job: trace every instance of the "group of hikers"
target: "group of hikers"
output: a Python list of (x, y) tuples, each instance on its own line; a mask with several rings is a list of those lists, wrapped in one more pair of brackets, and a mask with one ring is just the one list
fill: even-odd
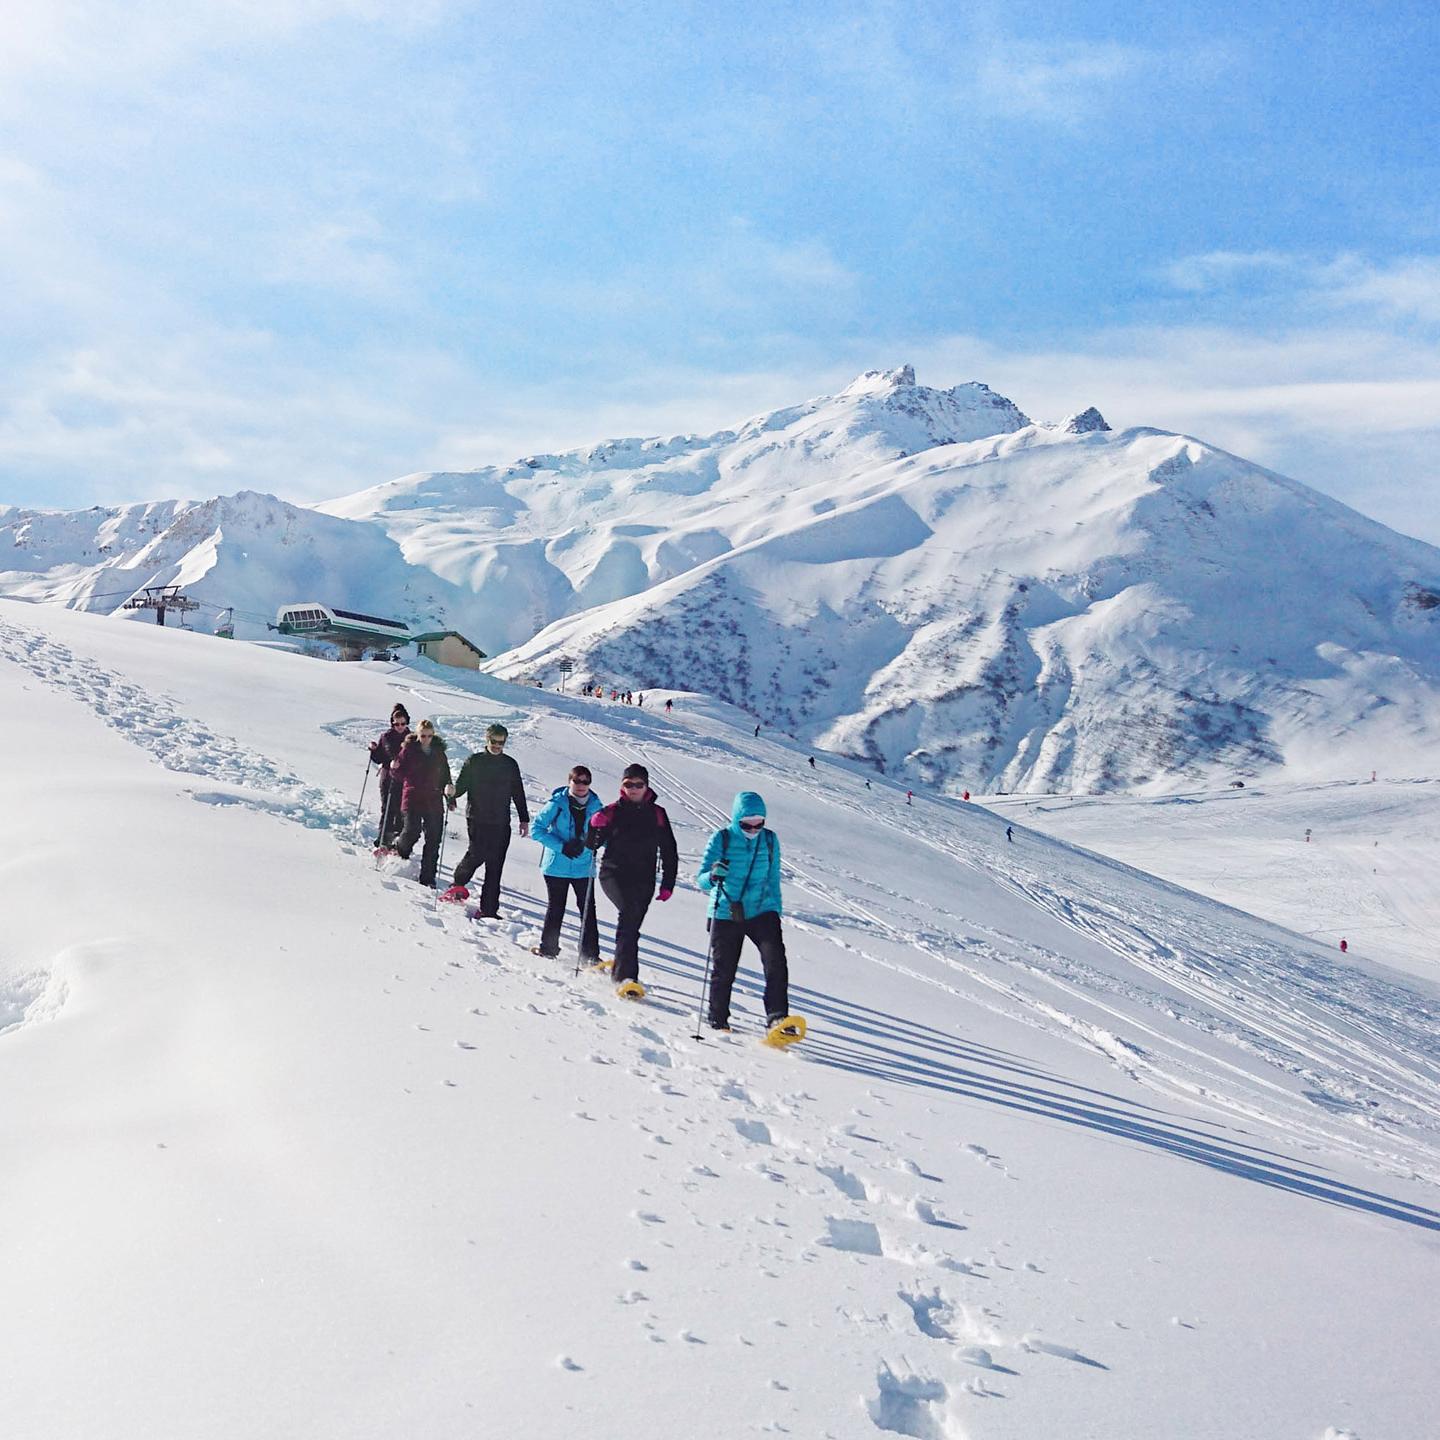
[[(625, 766), (617, 799), (607, 806), (594, 791), (590, 767), (577, 763), (531, 821), (519, 765), (505, 752), (509, 731), (499, 722), (487, 726), (484, 749), (468, 756), (453, 779), (446, 744), (428, 718), (412, 730), (405, 705), (395, 705), (386, 731), (370, 745), (370, 761), (380, 768), (381, 822), (376, 848), (408, 859), (421, 843), (419, 883), (434, 887), (447, 812), (465, 795), (468, 846), (442, 899), (466, 902), (473, 876), (483, 868), (478, 917), (499, 918), (501, 879), (510, 840), (512, 807), (519, 834), (541, 845), (540, 867), (548, 897), (536, 955), (558, 957), (562, 924), (572, 896), (580, 912), (580, 962), (602, 964), (594, 893), (596, 882), (616, 911), (611, 980), (622, 993), (643, 993), (638, 985), (640, 932), (651, 902), (670, 900), (678, 880), (679, 854), (673, 829), (641, 763)], [(781, 1027), (788, 1018), (788, 968), (781, 927), (780, 844), (766, 824), (765, 800), (755, 791), (741, 791), (735, 796), (730, 824), (711, 834), (695, 879), (709, 895), (710, 964), (706, 1019), (712, 1030), (729, 1031), (731, 993), (745, 939), (757, 946), (765, 976), (764, 1003), (768, 1027)]]
[[(644, 706), (644, 694), (627, 689), (622, 690), (612, 686), (609, 690), (609, 700), (625, 704), (634, 704), (640, 707)], [(606, 692), (605, 686), (597, 682), (585, 682), (582, 686), (580, 693), (582, 697), (605, 698)], [(672, 703), (667, 701), (666, 709), (668, 714)]]

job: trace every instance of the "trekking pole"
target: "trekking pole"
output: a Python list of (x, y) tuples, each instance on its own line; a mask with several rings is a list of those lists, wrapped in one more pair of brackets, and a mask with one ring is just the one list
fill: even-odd
[(386, 846), (386, 839), (389, 826), (389, 818), (394, 800), (396, 787), (392, 778), (392, 782), (386, 793), (385, 805), (382, 809), (382, 823), (380, 833), (376, 844), (375, 867), (378, 871)]
[(707, 921), (708, 941), (697, 1015), (697, 1030), (693, 1038), (697, 1041), (703, 1040), (704, 1014), (713, 953), (714, 932), (713, 923), (718, 916), (719, 909), (724, 900), (725, 892), (723, 879), (716, 881), (717, 900), (716, 905), (717, 915)]
[(443, 870), (443, 859), (446, 841), (448, 837), (450, 812), (447, 803), (442, 798), (441, 821), (441, 833), (435, 875), (433, 883), (433, 891), (437, 909), (440, 890), (440, 876)]
[(373, 762), (367, 758), (364, 778), (352, 826), (358, 842), (360, 832), (359, 827), (364, 797), (368, 783), (368, 778)]
[[(574, 974), (577, 978), (580, 974), (584, 953), (584, 941), (587, 919), (590, 913), (590, 908), (593, 898), (593, 892), (595, 873), (594, 859), (592, 855), (592, 868), (587, 880), (584, 905), (582, 911), (579, 944), (577, 948), (577, 960)], [(597, 947), (598, 945), (598, 924), (597, 926)]]

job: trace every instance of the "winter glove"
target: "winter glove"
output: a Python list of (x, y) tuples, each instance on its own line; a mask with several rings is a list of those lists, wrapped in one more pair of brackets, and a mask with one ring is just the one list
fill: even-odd
[(728, 864), (725, 860), (721, 859), (714, 862), (710, 868), (710, 875), (712, 880), (722, 880), (728, 875)]
[(590, 821), (590, 827), (592, 831), (599, 831), (609, 825), (611, 817), (609, 813), (602, 809), (596, 813)]
[(454, 799), (456, 792), (453, 783), (447, 785), (444, 792), (447, 798)]
[(673, 890), (669, 888), (661, 888), (657, 894), (657, 898), (661, 903), (669, 900), (673, 894)]
[(561, 848), (561, 853), (568, 858), (577, 858), (583, 853), (584, 845), (580, 838), (576, 837), (566, 841)]
[(378, 743), (372, 742), (369, 746), (369, 752), (371, 763), (378, 765), (383, 765), (384, 758)]

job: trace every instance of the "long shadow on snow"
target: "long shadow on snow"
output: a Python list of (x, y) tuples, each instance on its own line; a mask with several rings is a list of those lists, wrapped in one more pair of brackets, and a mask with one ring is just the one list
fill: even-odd
[[(1164, 1152), (1220, 1172), (1341, 1207), (1440, 1231), (1440, 1212), (1328, 1177), (1276, 1151), (1204, 1133), (1199, 1125), (1154, 1107), (1094, 1088), (1075, 1085), (1049, 1072), (1020, 1063), (1010, 1053), (963, 1041), (936, 1028), (794, 984), (790, 991), (802, 1013), (830, 1028), (831, 1034), (812, 1035), (803, 1048), (803, 1055), (813, 1062), (872, 1080), (928, 1089), (1091, 1130)], [(657, 971), (685, 984), (697, 997), (706, 953), (657, 937), (642, 937), (641, 952), (646, 971)], [(545, 907), (531, 897), (506, 886), (507, 899), (540, 923)], [(758, 1001), (764, 993), (761, 984), (743, 975), (737, 977), (736, 993)], [(565, 929), (571, 944), (578, 943), (578, 924), (568, 914)], [(614, 922), (601, 920), (602, 935), (613, 945)]]
[[(1440, 1231), (1440, 1212), (1332, 1179), (1273, 1150), (1215, 1137), (1150, 1105), (1134, 1103), (1108, 1092), (1072, 1084), (1037, 1068), (1016, 1063), (1002, 1052), (960, 1040), (941, 1031), (867, 1006), (840, 1000), (805, 986), (790, 987), (803, 1012), (841, 1032), (832, 1038), (812, 1037), (803, 1053), (815, 1062), (869, 1079), (930, 1089), (1093, 1130), (1168, 1153), (1231, 1175), (1344, 1207)], [(661, 939), (644, 936), (641, 948), (646, 965), (698, 989), (705, 953)], [(735, 990), (756, 1000), (764, 993), (759, 983), (740, 975)], [(542, 918), (544, 908), (518, 892), (509, 892), (512, 901)], [(1044, 1083), (1024, 1083), (1009, 1076), (1026, 1075)], [(601, 922), (606, 929), (613, 944), (613, 923)], [(971, 1065), (1010, 1074), (985, 1073)]]

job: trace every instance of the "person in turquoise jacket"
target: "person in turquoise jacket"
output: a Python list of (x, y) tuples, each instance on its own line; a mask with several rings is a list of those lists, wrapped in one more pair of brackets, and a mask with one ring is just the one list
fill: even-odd
[(756, 791), (740, 791), (733, 800), (731, 825), (714, 832), (708, 841), (696, 880), (701, 889), (712, 892), (708, 908), (711, 930), (712, 973), (706, 1019), (711, 1028), (728, 1032), (731, 994), (744, 941), (749, 938), (758, 948), (765, 976), (764, 1002), (768, 1027), (776, 1025), (789, 1015), (788, 966), (782, 933), (781, 852), (778, 836), (766, 826), (766, 803)]
[(559, 938), (569, 896), (573, 892), (581, 912), (580, 956), (582, 963), (597, 964), (600, 958), (598, 928), (592, 895), (595, 865), (594, 853), (584, 843), (589, 819), (603, 807), (591, 787), (591, 771), (579, 763), (571, 768), (567, 785), (556, 788), (531, 825), (531, 835), (543, 848), (541, 867), (548, 894), (547, 910), (540, 940), (533, 953), (553, 957), (559, 955)]

